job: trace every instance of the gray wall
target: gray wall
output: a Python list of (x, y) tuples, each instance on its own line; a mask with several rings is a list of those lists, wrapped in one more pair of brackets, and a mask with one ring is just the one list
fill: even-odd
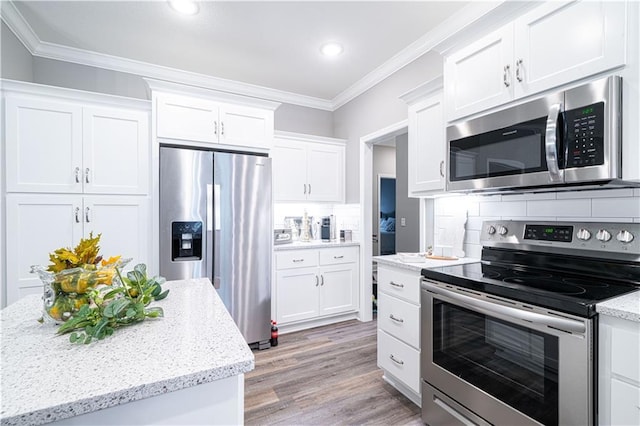
[(32, 57), (30, 53), (7, 26), (4, 22), (0, 21), (0, 77), (7, 79), (32, 82), (34, 78)]
[(308, 134), (320, 136), (333, 137), (333, 113), (330, 111), (326, 111), (305, 107), (289, 104), (282, 104), (275, 112), (274, 118), (275, 122), (275, 129), (277, 130)]
[(333, 116), (335, 137), (348, 139), (346, 150), (346, 203), (359, 203), (359, 172), (360, 138), (366, 135), (400, 121), (407, 119), (407, 105), (398, 97), (421, 84), (442, 74), (442, 57), (434, 52), (429, 52), (403, 68), (375, 86), (335, 111)]
[[(419, 232), (421, 224), (419, 222), (419, 200), (415, 198), (408, 198), (408, 134), (404, 134), (396, 137), (396, 212), (396, 252), (409, 252), (414, 253), (420, 251), (419, 244)], [(402, 217), (405, 219), (405, 227), (401, 226)]]

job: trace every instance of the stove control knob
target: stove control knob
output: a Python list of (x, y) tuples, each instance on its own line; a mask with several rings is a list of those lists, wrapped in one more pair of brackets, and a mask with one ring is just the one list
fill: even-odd
[(634, 240), (634, 235), (630, 232), (626, 230), (622, 230), (616, 235), (617, 240), (623, 243), (629, 243)]
[(500, 225), (499, 227), (498, 225), (498, 233), (502, 236), (506, 235), (508, 233), (508, 229), (504, 226)]
[(611, 235), (608, 231), (604, 229), (600, 229), (596, 234), (596, 238), (599, 240), (603, 242), (607, 242), (611, 239)]
[(487, 232), (490, 236), (491, 235), (495, 234), (496, 230), (496, 228), (494, 226), (490, 225), (489, 227), (488, 225)]
[(586, 241), (590, 239), (592, 235), (590, 231), (584, 228), (581, 228), (577, 233), (577, 235), (576, 235), (579, 240)]

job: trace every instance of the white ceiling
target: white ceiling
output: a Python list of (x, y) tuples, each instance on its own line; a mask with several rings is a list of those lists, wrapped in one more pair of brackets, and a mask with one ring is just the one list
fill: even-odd
[[(281, 1), (200, 1), (200, 14), (193, 16), (179, 16), (163, 1), (13, 1), (14, 5), (40, 42), (74, 48), (250, 84), (326, 100), (334, 99), (388, 61), (470, 3), (459, 1)], [(320, 56), (320, 45), (327, 40), (335, 40), (344, 44), (345, 50), (341, 56), (331, 59)]]

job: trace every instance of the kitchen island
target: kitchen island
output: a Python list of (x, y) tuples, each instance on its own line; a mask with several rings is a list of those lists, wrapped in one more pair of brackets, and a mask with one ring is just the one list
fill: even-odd
[(41, 296), (30, 295), (3, 309), (0, 315), (1, 327), (1, 401), (0, 424), (5, 425), (56, 423), (61, 424), (242, 424), (244, 413), (244, 374), (254, 368), (254, 357), (208, 278), (168, 282), (162, 287), (170, 290), (168, 297), (151, 305), (163, 307), (164, 318), (146, 320), (133, 326), (117, 329), (112, 337), (86, 345), (71, 344), (67, 336), (55, 336), (56, 326), (36, 322), (41, 314)]

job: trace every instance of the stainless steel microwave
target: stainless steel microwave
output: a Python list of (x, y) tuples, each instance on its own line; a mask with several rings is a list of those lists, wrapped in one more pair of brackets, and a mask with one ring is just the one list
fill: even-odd
[(622, 79), (618, 76), (610, 76), (569, 90), (553, 93), (513, 107), (453, 125), (447, 127), (447, 144), (449, 156), (447, 171), (447, 191), (469, 191), (506, 190), (518, 188), (548, 188), (601, 185), (619, 182), (622, 176), (621, 161)]

